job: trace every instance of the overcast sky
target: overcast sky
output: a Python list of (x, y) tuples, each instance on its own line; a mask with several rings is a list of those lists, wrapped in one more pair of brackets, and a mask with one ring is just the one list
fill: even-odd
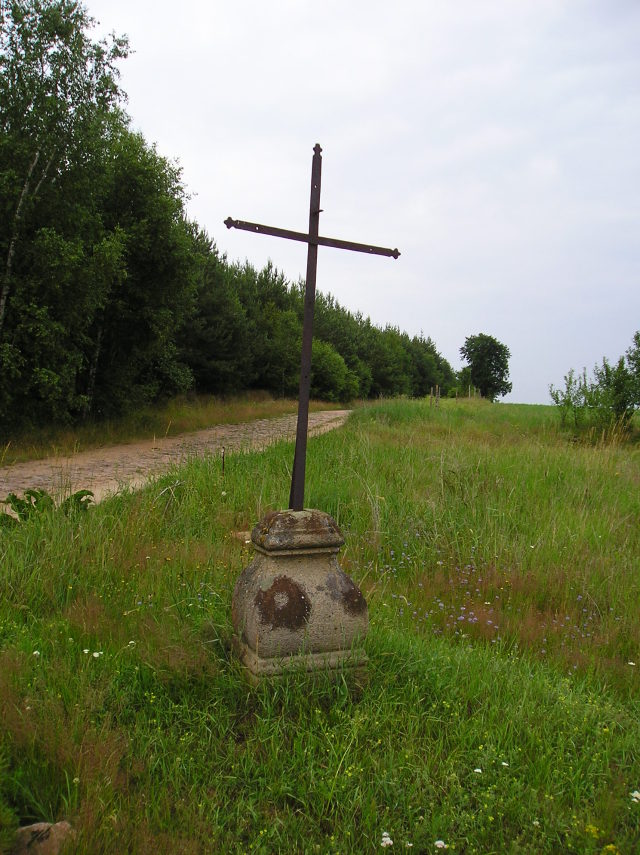
[(178, 160), (192, 198), (187, 209), (228, 257), (261, 267), (270, 259), (293, 282), (305, 275), (305, 245), (225, 228), (226, 216), (303, 231), (307, 230), (311, 159), (316, 141), (323, 147), (321, 234), (401, 249), (399, 261), (321, 247), (318, 265), (318, 290), (332, 293), (343, 306), (370, 316), (373, 322), (431, 336), (440, 352), (458, 369), (465, 336), (483, 332), (494, 336), (511, 350), (512, 402), (549, 403), (548, 384), (561, 384), (565, 371), (622, 355), (640, 324), (640, 4), (637, 0), (394, 0), (224, 0), (89, 0), (84, 4), (101, 25), (94, 33), (128, 34), (134, 53), (120, 66), (133, 124), (164, 155)]

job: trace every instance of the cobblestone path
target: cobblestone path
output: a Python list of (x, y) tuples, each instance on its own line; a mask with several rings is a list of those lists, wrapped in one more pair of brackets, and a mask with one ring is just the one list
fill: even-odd
[[(44, 489), (54, 495), (61, 495), (81, 489), (93, 490), (96, 502), (124, 486), (139, 487), (150, 477), (158, 475), (174, 464), (191, 457), (207, 454), (220, 454), (224, 446), (225, 453), (240, 450), (261, 449), (278, 440), (295, 438), (296, 414), (286, 416), (230, 425), (222, 425), (173, 437), (120, 445), (78, 453), (70, 457), (55, 457), (0, 467), (0, 502), (9, 493), (23, 494), (26, 489)], [(317, 435), (341, 426), (349, 415), (349, 410), (318, 411), (309, 414), (309, 435)]]

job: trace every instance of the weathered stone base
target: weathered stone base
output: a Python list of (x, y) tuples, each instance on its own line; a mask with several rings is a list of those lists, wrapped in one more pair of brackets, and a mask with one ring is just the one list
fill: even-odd
[(294, 672), (325, 672), (330, 676), (336, 677), (345, 673), (361, 678), (365, 675), (368, 658), (362, 647), (351, 650), (339, 650), (317, 653), (302, 653), (279, 657), (261, 657), (244, 642), (235, 636), (233, 641), (234, 651), (246, 669), (246, 677), (256, 686), (262, 678), (288, 674)]
[(234, 647), (252, 682), (294, 670), (334, 673), (364, 671), (367, 659), (362, 646), (368, 627), (368, 608), (361, 591), (339, 566), (336, 555), (345, 541), (335, 521), (327, 514), (316, 510), (294, 511), (289, 510), (267, 514), (253, 530), (251, 538), (255, 552), (254, 559), (237, 580), (232, 600), (232, 618), (234, 629)]

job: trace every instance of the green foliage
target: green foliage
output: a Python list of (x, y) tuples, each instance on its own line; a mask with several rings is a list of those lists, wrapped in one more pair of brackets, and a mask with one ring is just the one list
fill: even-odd
[(8, 495), (5, 502), (14, 512), (19, 520), (24, 521), (36, 514), (49, 511), (54, 508), (54, 502), (52, 498), (46, 491), (39, 489), (27, 489), (24, 494), (24, 498), (19, 498), (14, 492)]
[(180, 336), (181, 359), (188, 365), (193, 374), (196, 391), (200, 393), (226, 394), (242, 390), (251, 383), (253, 364), (252, 341), (249, 335), (247, 316), (234, 281), (235, 272), (218, 253), (215, 246), (205, 233), (198, 231), (194, 226), (194, 250), (197, 254), (199, 264), (195, 297), (195, 310), (183, 327)]
[[(0, 168), (3, 210), (0, 220), (0, 336), (10, 313), (9, 297), (20, 287), (20, 275), (15, 279), (24, 242), (29, 242), (29, 231), (52, 189), (84, 156), (84, 149), (91, 130), (123, 98), (117, 84), (116, 62), (128, 53), (126, 38), (92, 43), (87, 33), (93, 23), (83, 6), (69, 0), (10, 0), (3, 5), (0, 17), (0, 127)], [(65, 211), (61, 204), (57, 212)]]
[(564, 378), (564, 389), (555, 388), (552, 384), (549, 389), (552, 401), (559, 408), (562, 426), (570, 424), (576, 428), (582, 427), (587, 411), (587, 404), (589, 396), (589, 385), (586, 375), (586, 368), (581, 376), (577, 376), (572, 368)]
[(562, 426), (570, 426), (575, 430), (595, 430), (606, 436), (616, 436), (629, 430), (634, 409), (640, 405), (639, 360), (640, 332), (634, 335), (634, 343), (627, 353), (612, 366), (605, 357), (600, 365), (594, 366), (593, 379), (589, 379), (585, 368), (579, 376), (571, 369), (564, 378), (564, 389), (549, 387), (551, 399), (559, 409)]
[(481, 396), (493, 401), (497, 397), (509, 393), (512, 389), (512, 384), (508, 381), (509, 371), (508, 361), (510, 357), (509, 349), (503, 344), (497, 341), (494, 337), (482, 333), (477, 335), (467, 337), (464, 344), (460, 349), (461, 356), (470, 364), (472, 384), (480, 391)]
[(350, 401), (358, 395), (358, 381), (354, 373), (349, 371), (343, 358), (329, 343), (316, 339), (312, 343), (311, 394), (314, 398), (330, 401)]
[(187, 389), (192, 383), (191, 371), (179, 360), (176, 338), (186, 316), (194, 309), (195, 261), (192, 232), (185, 222), (179, 170), (128, 128), (128, 120), (118, 108), (124, 97), (117, 85), (116, 62), (127, 54), (126, 38), (93, 43), (89, 35), (93, 22), (82, 5), (64, 0), (8, 2), (0, 23), (3, 73), (0, 77), (3, 128), (0, 157), (6, 215), (0, 219), (0, 421), (2, 425), (76, 421), (91, 414), (109, 415)]
[(73, 493), (64, 499), (59, 508), (65, 515), (70, 516), (79, 513), (85, 513), (93, 503), (93, 492), (87, 489), (83, 489)]
[(640, 330), (634, 334), (632, 346), (626, 352), (627, 365), (631, 376), (631, 384), (633, 399), (635, 406), (640, 407)]
[(604, 357), (601, 366), (594, 366), (594, 375), (595, 381), (593, 394), (595, 399), (595, 408), (598, 413), (605, 412), (610, 414), (610, 418), (624, 425), (630, 421), (634, 407), (634, 398), (633, 379), (626, 367), (624, 357), (620, 357), (615, 366), (610, 365)]
[[(0, 527), (9, 527), (17, 522), (23, 522), (31, 519), (35, 516), (57, 510), (54, 500), (48, 492), (41, 489), (27, 489), (22, 497), (18, 497), (15, 493), (10, 493), (3, 502), (9, 507), (15, 516), (5, 513), (0, 514)], [(68, 516), (74, 515), (78, 513), (86, 512), (93, 502), (93, 491), (84, 489), (75, 492), (63, 500), (58, 507), (59, 511)]]

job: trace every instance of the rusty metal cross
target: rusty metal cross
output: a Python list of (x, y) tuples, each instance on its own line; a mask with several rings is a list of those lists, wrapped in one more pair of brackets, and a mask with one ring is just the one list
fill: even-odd
[(398, 258), (401, 253), (397, 250), (319, 236), (319, 228), (322, 151), (320, 144), (315, 144), (312, 165), (309, 221), (308, 234), (229, 218), (224, 221), (226, 226), (261, 234), (269, 235), (307, 243), (308, 247), (303, 326), (301, 363), (296, 440), (289, 505), (290, 510), (303, 510), (310, 386), (313, 322), (315, 299), (318, 245), (328, 246), (376, 255)]

